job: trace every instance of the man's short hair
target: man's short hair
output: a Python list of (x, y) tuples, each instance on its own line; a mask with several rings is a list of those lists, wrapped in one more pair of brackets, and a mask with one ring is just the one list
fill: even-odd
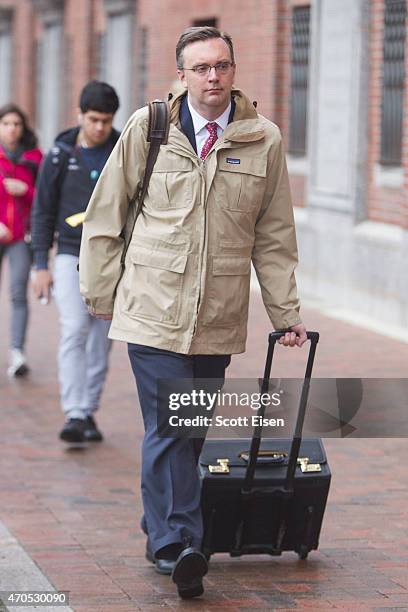
[(176, 58), (177, 68), (182, 71), (183, 67), (183, 51), (186, 46), (195, 42), (218, 38), (222, 39), (228, 45), (230, 52), (232, 62), (234, 63), (234, 55), (233, 44), (231, 36), (225, 32), (214, 27), (208, 26), (200, 26), (198, 27), (189, 27), (181, 34), (176, 47)]
[(119, 99), (114, 88), (105, 82), (94, 80), (87, 83), (81, 91), (79, 104), (82, 113), (85, 113), (90, 110), (97, 111), (103, 113), (116, 113), (119, 107)]

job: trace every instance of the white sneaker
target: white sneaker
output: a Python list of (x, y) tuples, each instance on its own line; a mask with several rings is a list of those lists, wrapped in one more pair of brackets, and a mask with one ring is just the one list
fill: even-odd
[(23, 376), (28, 373), (29, 368), (28, 368), (25, 355), (20, 349), (13, 348), (10, 352), (10, 363), (9, 367), (7, 371), (8, 375), (12, 377), (15, 376)]

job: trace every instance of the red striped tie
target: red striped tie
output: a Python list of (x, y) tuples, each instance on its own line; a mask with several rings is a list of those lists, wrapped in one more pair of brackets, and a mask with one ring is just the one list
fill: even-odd
[(203, 161), (217, 140), (218, 139), (217, 130), (217, 123), (213, 122), (209, 122), (211, 123), (207, 123), (206, 127), (209, 133), (209, 135), (203, 146), (200, 157)]

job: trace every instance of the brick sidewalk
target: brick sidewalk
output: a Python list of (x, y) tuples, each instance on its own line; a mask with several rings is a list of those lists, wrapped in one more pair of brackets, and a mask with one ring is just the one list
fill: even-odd
[[(327, 440), (326, 445), (333, 474), (332, 486), (319, 549), (302, 562), (291, 552), (276, 558), (260, 556), (232, 559), (225, 554), (212, 557), (204, 599), (187, 602), (179, 601), (170, 579), (156, 574), (144, 557), (145, 538), (137, 526), (141, 511), (139, 486), (142, 425), (124, 344), (117, 343), (113, 350), (110, 374), (98, 421), (106, 436), (106, 442), (80, 451), (69, 451), (56, 439), (63, 420), (58, 405), (55, 358), (57, 338), (55, 306), (33, 305), (28, 351), (33, 372), (26, 381), (9, 381), (6, 376), (7, 331), (4, 316), (8, 311), (3, 290), (0, 299), (1, 322), (0, 333), (0, 420), (2, 435), (0, 475), (0, 519), (56, 589), (70, 591), (70, 604), (77, 612), (175, 609), (196, 610), (376, 610), (408, 610), (408, 510), (407, 477), (408, 451), (406, 440)], [(317, 376), (405, 376), (408, 359), (408, 346), (353, 326), (324, 317), (316, 311), (304, 309), (303, 315), (309, 329), (318, 329), (322, 335), (315, 372)], [(247, 354), (235, 357), (227, 374), (232, 377), (261, 375), (269, 325), (258, 295), (254, 293), (251, 310), (250, 333)], [(304, 352), (281, 349), (279, 366), (275, 370), (276, 376), (296, 376), (302, 373)]]

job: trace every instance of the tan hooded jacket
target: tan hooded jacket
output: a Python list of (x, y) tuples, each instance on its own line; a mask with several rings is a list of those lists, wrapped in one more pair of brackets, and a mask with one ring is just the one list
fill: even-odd
[(121, 259), (124, 243), (121, 233), (126, 221), (130, 201), (143, 177), (147, 154), (146, 138), (148, 117), (147, 107), (138, 110), (129, 120), (98, 181), (86, 212), (80, 254), (80, 286), (87, 303), (99, 313), (114, 314), (109, 334), (111, 338), (187, 354), (224, 354), (239, 353), (245, 350), (250, 283), (250, 265), (252, 260), (258, 277), (266, 310), (275, 329), (285, 329), (300, 322), (294, 271), (297, 263), (297, 250), (292, 206), (282, 141), (278, 127), (258, 114), (249, 100), (238, 90), (232, 91), (236, 105), (233, 119), (204, 161), (200, 160), (179, 127), (180, 94), (171, 102), (171, 121), (168, 144), (162, 145), (156, 162), (142, 210), (137, 220), (126, 257), (124, 274), (121, 278)]

